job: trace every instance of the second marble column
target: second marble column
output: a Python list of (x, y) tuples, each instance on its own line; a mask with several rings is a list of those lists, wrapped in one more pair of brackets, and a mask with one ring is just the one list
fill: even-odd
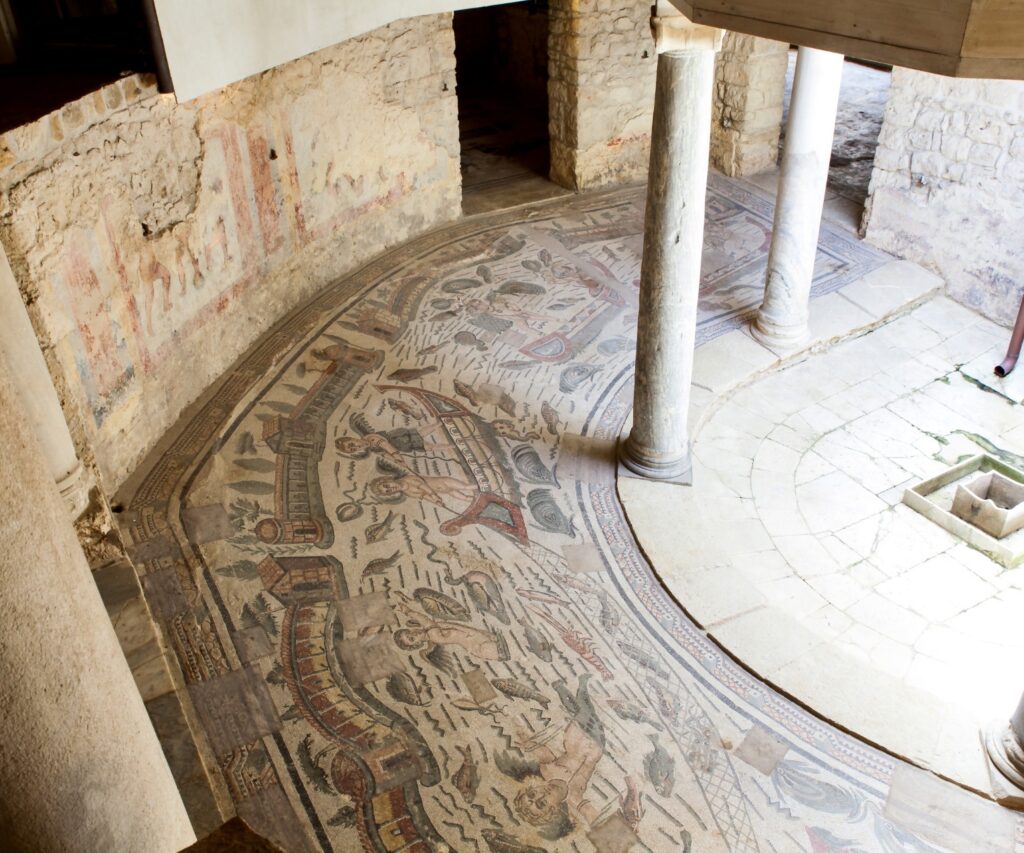
[(793, 349), (808, 338), (809, 302), (832, 145), (844, 57), (838, 54), (800, 46), (798, 55), (782, 159), (764, 296), (753, 330), (756, 337), (774, 349)]

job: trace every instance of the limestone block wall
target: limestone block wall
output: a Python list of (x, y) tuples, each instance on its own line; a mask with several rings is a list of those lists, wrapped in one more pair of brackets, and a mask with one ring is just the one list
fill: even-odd
[(549, 90), (552, 179), (569, 188), (588, 189), (645, 179), (648, 165), (656, 67), (657, 62), (650, 25), (651, 4), (616, 0), (549, 0)]
[(891, 94), (885, 115), (875, 159), (864, 223), (866, 239), (882, 248), (935, 270), (944, 278), (950, 295), (998, 322), (1012, 325), (1024, 287), (1024, 96), (1024, 82), (953, 79), (899, 68), (893, 71)]
[(0, 138), (0, 237), (26, 299), (82, 452), (94, 456), (109, 489), (117, 486), (186, 407), (277, 319), (329, 282), (395, 243), (459, 215), (461, 199), (453, 37), (450, 14), (400, 21), (181, 105), (157, 93), (151, 80), (130, 76)]
[(777, 163), (783, 110), (788, 53), (788, 44), (729, 31), (725, 36), (722, 49), (717, 59), (711, 143), (711, 163), (727, 175), (738, 177), (755, 174), (773, 168)]

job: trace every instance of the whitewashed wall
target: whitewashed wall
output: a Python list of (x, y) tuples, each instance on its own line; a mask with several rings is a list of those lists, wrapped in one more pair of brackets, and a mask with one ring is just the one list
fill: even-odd
[(212, 0), (154, 0), (177, 99), (181, 103), (278, 65), (368, 32), (399, 19), (495, 4), (492, 0)]

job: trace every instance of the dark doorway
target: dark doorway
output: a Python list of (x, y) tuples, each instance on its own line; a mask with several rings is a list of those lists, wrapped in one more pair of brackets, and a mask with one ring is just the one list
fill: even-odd
[(154, 63), (142, 0), (0, 0), (0, 132), (32, 121), (130, 72), (154, 70)]
[(548, 17), (546, 0), (532, 0), (458, 12), (454, 14), (464, 210), (468, 214), (506, 207), (559, 194), (561, 189), (548, 181), (550, 162), (548, 123)]

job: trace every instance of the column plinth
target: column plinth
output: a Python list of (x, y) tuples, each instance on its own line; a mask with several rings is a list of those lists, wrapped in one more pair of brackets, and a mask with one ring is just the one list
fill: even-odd
[(784, 350), (796, 348), (808, 339), (809, 302), (833, 138), (843, 64), (843, 55), (800, 46), (794, 80), (779, 180), (763, 302), (752, 328), (755, 337), (773, 349)]
[(641, 273), (632, 431), (619, 449), (623, 468), (639, 477), (689, 483), (690, 460), (687, 422), (695, 342), (711, 121), (715, 54), (721, 43), (721, 31), (693, 25), (681, 18), (654, 20), (659, 53)]
[(985, 741), (988, 754), (993, 764), (1008, 782), (1020, 791), (1024, 791), (1024, 697), (1023, 695), (1017, 708), (1009, 723), (994, 726), (987, 731)]

